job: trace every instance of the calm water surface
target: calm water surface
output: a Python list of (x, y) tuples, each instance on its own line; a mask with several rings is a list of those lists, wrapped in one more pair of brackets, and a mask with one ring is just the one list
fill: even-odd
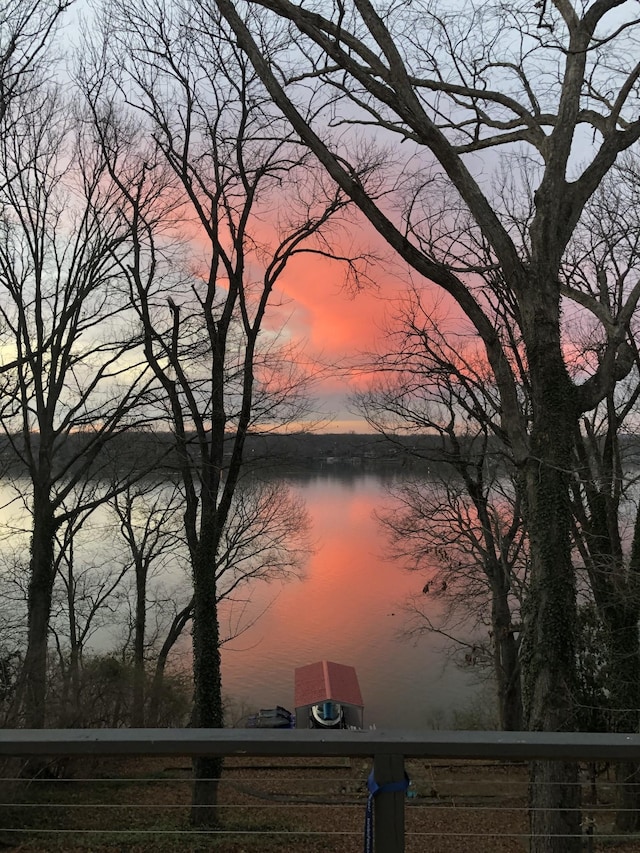
[[(386, 496), (383, 479), (371, 474), (346, 478), (326, 474), (293, 484), (305, 501), (312, 523), (311, 536), (317, 547), (309, 559), (303, 579), (283, 584), (254, 584), (244, 618), (246, 622), (262, 613), (253, 626), (223, 648), (223, 690), (233, 701), (235, 717), (279, 704), (294, 710), (294, 668), (325, 659), (356, 667), (365, 706), (365, 726), (431, 728), (435, 715), (466, 704), (475, 691), (466, 675), (446, 663), (437, 638), (427, 637), (415, 645), (397, 638), (403, 625), (402, 602), (408, 595), (422, 589), (426, 576), (405, 571), (399, 563), (384, 558), (385, 541), (372, 513), (383, 505)], [(103, 516), (99, 511), (83, 532), (83, 561), (97, 573), (110, 571), (118, 547)], [(13, 489), (3, 487), (1, 520), (13, 534), (3, 545), (20, 542), (23, 560), (28, 559), (28, 535), (18, 533), (27, 527), (22, 506)], [(122, 640), (122, 618), (115, 618), (94, 633), (91, 646), (103, 652)], [(177, 567), (169, 570), (169, 586), (188, 601), (188, 583)], [(188, 666), (190, 638), (186, 635), (177, 656), (177, 666)], [(80, 542), (75, 556), (80, 566)]]
[(398, 563), (384, 558), (384, 541), (372, 512), (384, 502), (384, 484), (375, 476), (364, 476), (349, 480), (320, 476), (296, 486), (308, 506), (318, 550), (309, 559), (304, 579), (281, 586), (263, 585), (254, 591), (252, 613), (273, 602), (254, 626), (223, 649), (223, 685), (226, 694), (250, 710), (281, 705), (294, 710), (294, 668), (323, 658), (356, 667), (365, 706), (365, 726), (375, 724), (379, 729), (397, 726), (417, 728), (430, 727), (435, 709), (448, 710), (467, 700), (472, 689), (466, 676), (451, 666), (446, 667), (436, 639), (424, 639), (416, 646), (397, 638), (403, 622), (401, 606), (407, 595), (423, 588), (425, 577), (404, 571)]

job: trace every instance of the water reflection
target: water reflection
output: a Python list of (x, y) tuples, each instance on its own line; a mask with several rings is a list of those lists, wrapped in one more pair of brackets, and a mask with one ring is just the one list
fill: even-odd
[(280, 705), (290, 708), (293, 702), (293, 676), (294, 668), (323, 658), (355, 666), (365, 702), (365, 725), (375, 724), (378, 728), (396, 726), (425, 728), (434, 708), (452, 708), (469, 690), (468, 680), (459, 672), (443, 666), (443, 656), (437, 652), (437, 642), (422, 640), (417, 647), (397, 638), (402, 623), (401, 604), (405, 596), (422, 588), (424, 577), (402, 571), (400, 564), (383, 558), (384, 543), (372, 514), (384, 499), (383, 482), (372, 474), (346, 480), (333, 477), (318, 477), (294, 484), (306, 501), (318, 546), (307, 567), (305, 579), (277, 588), (273, 585), (256, 588), (251, 608), (256, 612), (272, 603), (257, 623), (223, 650), (223, 685), (226, 693), (250, 709)]
[[(293, 710), (294, 668), (326, 658), (356, 667), (365, 707), (364, 725), (425, 728), (434, 717), (434, 710), (449, 709), (466, 702), (471, 689), (467, 675), (451, 667), (446, 668), (436, 639), (422, 639), (418, 645), (397, 639), (403, 618), (400, 607), (407, 595), (421, 591), (426, 577), (404, 571), (398, 562), (383, 558), (385, 544), (372, 513), (385, 501), (385, 483), (398, 477), (390, 472), (383, 476), (333, 469), (321, 475), (309, 475), (291, 480), (291, 485), (303, 497), (311, 517), (316, 550), (309, 560), (303, 580), (283, 584), (255, 584), (246, 611), (240, 602), (231, 613), (232, 629), (239, 615), (245, 623), (262, 614), (249, 629), (222, 649), (224, 692), (248, 713), (280, 704)], [(126, 560), (105, 507), (94, 514), (78, 538), (75, 557), (90, 581)], [(27, 563), (29, 538), (23, 503), (28, 493), (27, 484), (16, 483), (16, 490), (6, 484), (0, 490), (0, 521), (7, 531), (2, 543), (6, 561)], [(116, 601), (93, 630), (90, 650), (112, 650), (123, 638), (128, 609)], [(189, 600), (190, 590), (187, 573), (175, 556), (165, 561), (153, 595), (178, 603)], [(187, 635), (176, 651), (175, 666), (189, 666), (190, 640)], [(229, 609), (222, 607), (222, 632)], [(426, 599), (428, 606), (438, 607), (437, 600)], [(66, 619), (63, 610), (57, 618)]]

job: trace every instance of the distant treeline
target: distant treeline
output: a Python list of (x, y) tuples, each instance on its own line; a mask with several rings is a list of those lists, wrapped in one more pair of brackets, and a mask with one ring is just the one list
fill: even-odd
[[(368, 434), (315, 434), (302, 432), (289, 434), (273, 433), (249, 434), (245, 445), (244, 460), (249, 467), (284, 469), (288, 473), (306, 469), (379, 466), (435, 465), (445, 461), (446, 449), (441, 438), (434, 435), (425, 435), (400, 437), (391, 442), (378, 435)], [(168, 475), (179, 469), (174, 436), (169, 432), (159, 432), (148, 430), (130, 430), (110, 439), (96, 457), (92, 470), (94, 476), (104, 476), (125, 470), (162, 472)], [(93, 436), (77, 431), (68, 435), (55, 448), (51, 455), (55, 471), (74, 468), (74, 460), (81, 458), (81, 450)], [(0, 461), (2, 473), (20, 474), (26, 467), (23, 437), (18, 435), (0, 437)], [(37, 436), (31, 436), (32, 452), (38, 453)], [(194, 433), (190, 446), (193, 453), (197, 452), (196, 437)]]
[[(446, 438), (432, 434), (397, 436), (393, 440), (374, 434), (286, 433), (253, 433), (246, 438), (244, 459), (247, 467), (293, 475), (297, 472), (324, 470), (338, 475), (346, 470), (355, 474), (358, 470), (412, 468), (436, 473), (447, 469), (451, 448)], [(129, 470), (159, 472), (168, 475), (179, 470), (174, 436), (169, 432), (131, 430), (111, 439), (97, 456), (91, 472), (93, 476), (103, 477)], [(0, 474), (19, 475), (27, 466), (20, 458), (23, 454), (23, 439), (18, 435), (0, 437)], [(52, 455), (55, 470), (73, 469), (74, 461), (90, 437), (79, 430), (68, 435)], [(621, 439), (629, 465), (640, 461), (640, 442), (636, 436), (630, 435)], [(486, 462), (500, 468), (504, 457), (504, 446), (497, 440), (485, 450)], [(460, 439), (459, 443), (471, 457), (474, 452), (473, 442)], [(197, 452), (196, 437), (194, 433), (190, 446), (193, 453)], [(37, 441), (32, 435), (33, 453), (38, 451)]]

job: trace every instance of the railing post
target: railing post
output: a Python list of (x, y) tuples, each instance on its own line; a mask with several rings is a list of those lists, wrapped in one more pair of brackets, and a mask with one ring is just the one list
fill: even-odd
[[(404, 853), (404, 824), (405, 791), (389, 793), (380, 792), (374, 799), (374, 847), (375, 853)], [(374, 755), (374, 778), (378, 785), (382, 786), (387, 783), (398, 782), (404, 779), (404, 756), (400, 754), (388, 754), (383, 755)]]

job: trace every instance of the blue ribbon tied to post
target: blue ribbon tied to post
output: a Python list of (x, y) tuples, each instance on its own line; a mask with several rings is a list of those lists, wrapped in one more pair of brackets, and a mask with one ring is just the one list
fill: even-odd
[(367, 781), (367, 787), (369, 792), (367, 802), (365, 818), (364, 849), (364, 853), (373, 853), (373, 802), (375, 797), (380, 794), (405, 792), (408, 788), (410, 783), (407, 774), (404, 775), (404, 779), (394, 782), (389, 782), (379, 786), (375, 779), (373, 769), (369, 775)]

